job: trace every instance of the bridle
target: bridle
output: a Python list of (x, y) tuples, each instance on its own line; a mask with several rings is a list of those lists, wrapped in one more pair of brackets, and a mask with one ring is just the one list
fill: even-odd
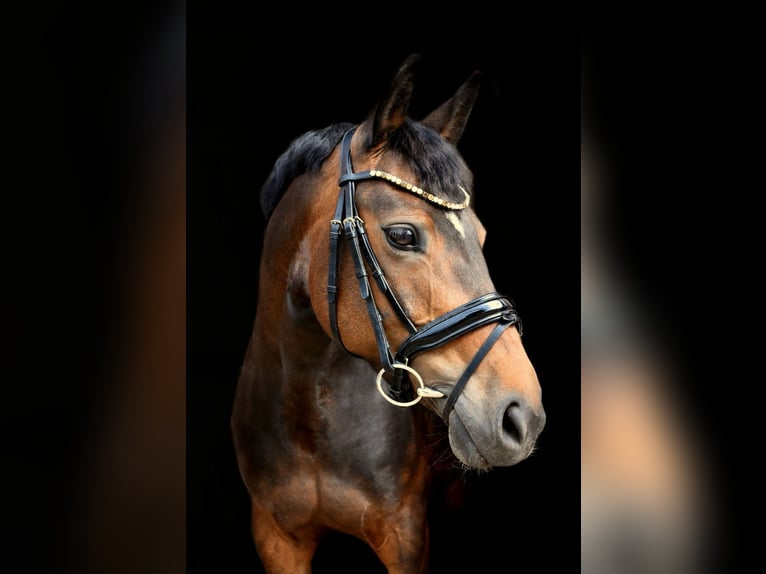
[[(343, 344), (338, 328), (337, 309), (337, 280), (341, 237), (345, 238), (350, 250), (362, 298), (365, 302), (376, 340), (382, 366), (376, 381), (381, 395), (392, 404), (403, 407), (413, 406), (424, 397), (441, 398), (445, 396), (441, 391), (425, 385), (420, 374), (408, 365), (409, 361), (421, 353), (435, 349), (465, 334), (488, 324), (498, 323), (476, 353), (456, 383), (442, 410), (441, 415), (446, 424), (455, 402), (475, 370), (505, 329), (514, 324), (521, 334), (521, 321), (513, 303), (509, 298), (493, 292), (480, 296), (438, 317), (418, 329), (408, 317), (386, 279), (373, 250), (355, 203), (355, 183), (362, 180), (383, 179), (402, 189), (446, 209), (458, 210), (468, 206), (471, 199), (463, 189), (466, 199), (462, 204), (443, 200), (393, 175), (377, 170), (371, 170), (355, 173), (351, 161), (350, 146), (355, 128), (351, 128), (343, 136), (340, 153), (340, 191), (330, 231), (330, 258), (327, 288), (330, 324), (333, 336), (342, 348), (353, 355)], [(394, 355), (382, 324), (382, 317), (375, 302), (369, 279), (370, 273), (409, 333)], [(382, 389), (382, 377), (386, 371), (393, 371), (393, 380), (387, 392)], [(412, 374), (419, 384), (413, 395), (413, 387), (407, 374)]]

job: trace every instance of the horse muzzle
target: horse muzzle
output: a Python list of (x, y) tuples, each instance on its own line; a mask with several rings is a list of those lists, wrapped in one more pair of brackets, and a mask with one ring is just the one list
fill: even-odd
[(546, 415), (542, 405), (535, 409), (528, 401), (521, 397), (514, 397), (510, 400), (503, 402), (492, 412), (487, 412), (485, 407), (480, 407), (468, 401), (458, 401), (449, 416), (448, 424), (450, 445), (455, 456), (468, 467), (480, 469), (495, 467), (512, 466), (526, 459), (534, 450), (538, 438), (545, 425)]

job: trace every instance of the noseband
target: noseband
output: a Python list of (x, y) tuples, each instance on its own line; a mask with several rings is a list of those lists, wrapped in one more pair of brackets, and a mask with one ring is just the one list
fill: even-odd
[[(372, 170), (354, 173), (351, 159), (350, 148), (354, 127), (345, 133), (341, 145), (341, 175), (339, 181), (340, 191), (330, 232), (330, 261), (328, 279), (328, 296), (330, 324), (333, 336), (343, 349), (353, 355), (342, 343), (337, 320), (337, 277), (341, 236), (345, 238), (350, 250), (362, 298), (365, 302), (369, 317), (376, 339), (382, 367), (377, 376), (378, 389), (386, 400), (397, 406), (407, 407), (415, 404), (424, 397), (441, 398), (445, 396), (441, 391), (425, 386), (421, 376), (407, 363), (418, 354), (435, 349), (465, 334), (488, 324), (498, 323), (475, 355), (455, 385), (443, 408), (441, 415), (446, 424), (455, 402), (475, 370), (505, 329), (514, 324), (521, 334), (521, 320), (510, 299), (495, 292), (478, 297), (438, 317), (420, 328), (416, 327), (409, 318), (394, 294), (378, 262), (355, 204), (355, 183), (362, 180), (383, 179), (401, 188), (445, 209), (458, 210), (468, 206), (471, 199), (463, 189), (466, 199), (461, 203), (454, 203), (437, 197), (384, 171)], [(369, 279), (370, 273), (409, 332), (408, 336), (394, 355), (391, 349), (382, 322), (382, 317), (375, 302)], [(387, 391), (382, 390), (382, 376), (387, 371), (393, 372), (393, 379)], [(418, 381), (418, 387), (414, 392), (409, 373)]]

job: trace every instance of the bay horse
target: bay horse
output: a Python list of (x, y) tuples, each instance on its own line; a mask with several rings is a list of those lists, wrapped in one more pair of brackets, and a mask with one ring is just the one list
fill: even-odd
[(478, 95), (482, 72), (475, 71), (453, 96), (419, 122), (407, 115), (414, 85), (415, 54), (401, 64), (388, 91), (360, 124), (339, 123), (298, 136), (277, 160), (261, 191), (261, 204), (266, 218), (255, 321), (237, 384), (231, 421), (238, 466), (250, 497), (252, 537), (266, 573), (310, 573), (318, 545), (329, 531), (344, 533), (366, 542), (389, 573), (422, 573), (428, 570), (430, 540), (428, 518), (429, 498), (446, 446), (434, 444), (433, 436), (447, 436), (453, 468), (483, 470), (517, 464), (529, 456), (545, 423), (539, 380), (522, 344), (520, 318), (512, 300), (496, 292), (481, 250), (487, 233), (472, 208), (472, 173), (456, 147)]

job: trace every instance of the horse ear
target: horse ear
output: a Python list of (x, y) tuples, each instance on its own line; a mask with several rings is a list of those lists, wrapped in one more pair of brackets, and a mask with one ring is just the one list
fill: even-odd
[(455, 95), (429, 114), (421, 123), (439, 132), (451, 145), (456, 145), (463, 133), (467, 121), (478, 95), (482, 74), (476, 70), (469, 78), (457, 91)]
[(374, 147), (383, 141), (406, 120), (414, 87), (413, 76), (413, 66), (420, 58), (420, 54), (412, 54), (407, 57), (398, 70), (386, 97), (381, 101), (371, 113), (372, 119), (372, 126), (370, 140), (370, 147)]

